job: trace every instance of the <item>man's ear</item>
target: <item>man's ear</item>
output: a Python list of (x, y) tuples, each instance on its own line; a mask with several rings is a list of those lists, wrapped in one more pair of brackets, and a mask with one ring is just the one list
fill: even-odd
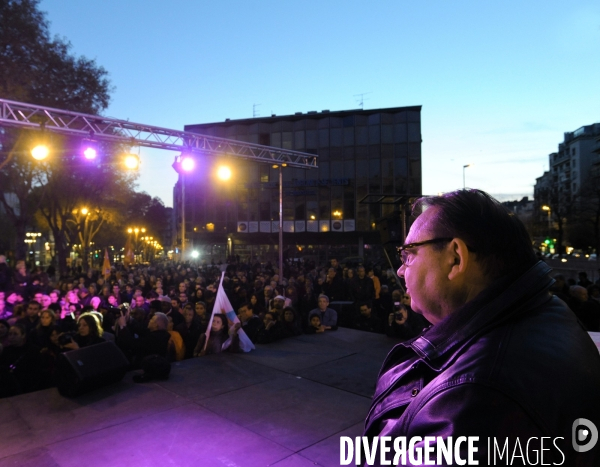
[(447, 257), (450, 264), (450, 270), (448, 276), (449, 280), (454, 280), (464, 276), (470, 263), (473, 259), (472, 255), (471, 255), (465, 242), (459, 238), (455, 238), (449, 243), (447, 251), (448, 257)]

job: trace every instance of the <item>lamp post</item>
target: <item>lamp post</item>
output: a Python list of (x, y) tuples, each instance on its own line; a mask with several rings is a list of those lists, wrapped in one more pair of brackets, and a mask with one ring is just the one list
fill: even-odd
[(466, 168), (467, 168), (473, 165), (472, 163), (464, 165), (463, 166), (463, 189), (467, 188), (466, 187), (465, 178), (465, 172)]
[(274, 164), (272, 168), (279, 168), (279, 242), (278, 246), (279, 252), (279, 277), (280, 283), (282, 283), (283, 275), (283, 185), (282, 168), (288, 165), (283, 163), (280, 165)]
[(552, 237), (551, 236), (551, 207), (547, 205), (543, 205), (542, 208), (542, 210), (547, 211), (548, 231), (548, 238)]
[(186, 238), (185, 199), (185, 173), (193, 170), (195, 165), (194, 159), (190, 157), (182, 157), (180, 163), (181, 161), (181, 168), (184, 169), (180, 172), (181, 176), (181, 182), (182, 186), (181, 191), (181, 206), (182, 220), (181, 233), (182, 237), (181, 254), (181, 260), (183, 261), (185, 257), (186, 242)]

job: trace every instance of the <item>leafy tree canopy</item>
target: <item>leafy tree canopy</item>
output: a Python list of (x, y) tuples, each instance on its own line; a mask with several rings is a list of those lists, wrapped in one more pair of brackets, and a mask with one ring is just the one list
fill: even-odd
[(44, 13), (38, 9), (39, 0), (0, 0), (0, 97), (9, 99), (86, 113), (97, 114), (109, 106), (111, 88), (107, 71), (93, 60), (75, 56), (70, 53), (71, 44), (67, 41), (57, 37), (51, 39), (48, 22)]

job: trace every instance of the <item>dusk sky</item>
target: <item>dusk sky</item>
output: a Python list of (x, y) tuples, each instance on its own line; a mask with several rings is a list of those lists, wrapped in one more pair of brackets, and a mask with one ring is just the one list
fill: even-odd
[[(423, 194), (435, 194), (463, 187), (463, 164), (475, 163), (466, 170), (466, 186), (485, 190), (503, 200), (532, 196), (535, 179), (548, 169), (548, 154), (557, 150), (565, 132), (600, 121), (600, 1), (427, 1), (287, 1), (101, 0), (42, 0), (40, 6), (49, 20), (51, 33), (70, 40), (75, 54), (93, 58), (109, 72), (114, 91), (106, 116), (180, 130), (186, 125), (252, 117), (255, 103), (258, 116), (285, 115), (308, 111), (356, 109), (364, 92), (364, 109), (422, 105)], [(171, 165), (176, 152), (140, 149), (143, 163), (138, 187), (172, 207), (172, 189), (177, 177)]]

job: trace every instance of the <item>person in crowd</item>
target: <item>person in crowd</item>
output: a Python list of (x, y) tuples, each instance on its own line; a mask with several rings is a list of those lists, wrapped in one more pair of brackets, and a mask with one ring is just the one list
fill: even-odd
[(78, 293), (79, 300), (79, 304), (83, 307), (90, 305), (93, 297), (89, 292), (89, 289), (85, 287), (80, 287)]
[(132, 307), (133, 308), (143, 309), (146, 315), (149, 314), (150, 310), (149, 304), (147, 300), (145, 299), (143, 295), (139, 294), (134, 297), (134, 303)]
[(133, 294), (134, 292), (132, 284), (128, 283), (125, 286), (125, 291), (121, 291), (121, 296), (120, 303), (130, 303), (133, 299)]
[(54, 386), (55, 382), (54, 378), (56, 366), (56, 362), (59, 355), (68, 349), (61, 348), (60, 341), (60, 336), (62, 332), (59, 326), (55, 324), (50, 330), (49, 339), (46, 347), (41, 348), (39, 356), (40, 373), (40, 390)]
[(387, 318), (387, 326), (385, 330), (387, 336), (407, 340), (417, 336), (426, 328), (431, 324), (421, 315), (412, 311), (410, 296), (405, 292), (396, 289), (392, 294), (394, 298), (393, 308)]
[(39, 353), (39, 349), (27, 341), (27, 335), (25, 327), (20, 324), (14, 324), (9, 328), (7, 345), (2, 350), (0, 357), (0, 397), (8, 397), (37, 390), (40, 386), (41, 373)]
[(8, 310), (6, 301), (5, 300), (4, 296), (4, 292), (0, 292), (0, 319), (7, 319), (11, 317), (12, 316), (12, 312)]
[(262, 299), (263, 294), (251, 293), (249, 303), (253, 310), (254, 314), (258, 315), (262, 319), (266, 310), (264, 306), (264, 302)]
[(8, 334), (10, 326), (9, 322), (5, 319), (0, 319), (0, 354), (2, 348), (7, 346), (9, 341), (8, 338)]
[[(374, 437), (431, 437), (430, 447), (435, 450), (439, 440), (467, 436), (500, 440), (513, 447), (521, 440), (529, 440), (528, 452), (542, 449), (542, 437), (555, 440), (561, 448), (545, 454), (545, 462), (569, 465), (599, 465), (599, 450), (582, 452), (572, 448), (574, 420), (600, 420), (600, 406), (597, 399), (600, 388), (600, 359), (597, 348), (565, 304), (548, 293), (552, 281), (549, 267), (536, 259), (528, 233), (521, 221), (500, 203), (482, 191), (469, 189), (418, 199), (413, 208), (416, 217), (399, 252), (402, 263), (397, 275), (404, 278), (414, 311), (423, 315), (433, 325), (418, 337), (397, 345), (388, 355), (380, 371), (371, 408), (365, 422), (364, 435), (370, 443)], [(490, 448), (481, 442), (476, 450), (469, 450), (469, 461), (489, 465)], [(460, 450), (463, 460), (467, 455), (467, 446)]]
[(585, 288), (586, 288), (594, 283), (588, 279), (586, 272), (583, 271), (578, 273), (578, 275), (579, 281), (578, 279), (577, 285), (581, 286)]
[(60, 291), (55, 289), (56, 290), (52, 290), (49, 294), (50, 300), (51, 298), (51, 303), (56, 304), (54, 303), (59, 303), (60, 295)]
[(244, 331), (250, 340), (254, 343), (256, 342), (258, 331), (261, 325), (261, 321), (259, 317), (254, 312), (252, 308), (248, 303), (244, 303), (238, 310), (238, 317), (241, 323), (241, 327)]
[(77, 321), (77, 333), (71, 336), (70, 341), (60, 345), (65, 349), (74, 350), (105, 342), (105, 340), (102, 336), (103, 334), (103, 330), (98, 318), (94, 314), (87, 312), (82, 314)]
[(12, 282), (11, 277), (11, 272), (10, 268), (7, 263), (5, 255), (0, 255), (0, 292), (5, 293), (9, 290)]
[(15, 269), (13, 276), (13, 284), (12, 288), (13, 292), (20, 296), (29, 298), (32, 288), (31, 277), (26, 269), (26, 265), (24, 261), (20, 260), (21, 261), (17, 261)]
[(196, 302), (194, 309), (195, 313), (199, 320), (201, 332), (205, 332), (208, 326), (210, 318), (205, 302), (201, 301)]
[(47, 310), (51, 303), (52, 303), (51, 299), (49, 295), (44, 294), (41, 296), (41, 300), (40, 302), (41, 306), (41, 310)]
[(129, 316), (135, 311), (135, 309), (121, 314), (116, 323), (116, 344), (122, 349), (125, 354), (130, 356), (133, 369), (141, 368), (143, 359), (152, 355), (157, 355), (169, 361), (173, 361), (174, 357), (172, 347), (170, 353), (169, 343), (171, 336), (167, 329), (169, 324), (169, 320), (165, 314), (160, 312), (155, 313), (147, 324), (147, 333), (131, 325), (136, 321)]
[(321, 286), (321, 293), (328, 296), (333, 301), (343, 301), (347, 299), (347, 293), (346, 286), (342, 278), (338, 273), (336, 268), (332, 267), (328, 269), (326, 277), (324, 281)]
[(241, 326), (239, 322), (230, 328), (229, 327), (227, 318), (225, 314), (215, 313), (212, 318), (211, 327), (207, 343), (206, 338), (206, 333), (201, 334), (193, 353), (194, 357), (198, 357), (218, 353), (225, 351), (234, 352), (239, 352), (239, 338), (237, 333)]
[(365, 331), (377, 333), (383, 333), (383, 325), (378, 316), (372, 312), (372, 306), (370, 302), (366, 302), (359, 305), (359, 311), (360, 313), (353, 324), (354, 329)]
[(12, 313), (14, 317), (15, 313), (14, 310), (18, 305), (22, 305), (24, 301), (23, 296), (15, 292), (13, 292), (7, 295), (5, 302), (6, 302), (6, 312)]
[(304, 333), (308, 334), (321, 333), (325, 332), (325, 327), (326, 326), (322, 325), (320, 316), (317, 314), (312, 314), (309, 318), (309, 325)]
[(597, 284), (593, 284), (587, 287), (589, 299), (591, 300), (595, 300), (596, 302), (600, 303), (600, 286), (596, 285)]
[(256, 339), (256, 343), (261, 344), (266, 344), (274, 342), (282, 338), (281, 331), (281, 323), (277, 319), (277, 314), (270, 312), (265, 312), (262, 322), (257, 334)]
[(369, 267), (367, 273), (368, 277), (373, 281), (374, 287), (374, 303), (378, 303), (380, 298), (381, 288), (381, 283), (379, 278), (376, 274), (375, 276), (375, 271), (373, 267)]
[[(189, 304), (184, 307), (183, 313), (184, 321), (178, 325), (174, 327), (174, 330), (178, 332), (182, 337), (185, 348), (185, 358), (192, 358), (194, 349), (202, 332), (205, 332), (206, 328), (202, 329), (201, 318), (192, 308), (192, 304)], [(196, 302), (196, 307), (204, 302)], [(203, 315), (206, 316), (206, 311), (204, 308)]]
[(26, 334), (29, 334), (37, 325), (39, 321), (39, 313), (41, 309), (40, 303), (32, 299), (27, 305), (26, 310), (26, 316), (18, 320), (17, 323), (21, 325), (25, 328)]
[[(175, 361), (180, 361), (185, 358), (186, 350), (184, 341), (180, 333), (174, 329), (172, 317), (167, 315), (168, 320), (168, 324), (167, 329), (170, 335), (169, 346), (173, 353)], [(191, 309), (191, 304), (188, 304), (188, 309), (192, 310)], [(184, 306), (184, 314), (186, 309)]]
[(375, 287), (372, 279), (366, 275), (365, 266), (359, 265), (357, 269), (357, 274), (350, 284), (350, 294), (352, 299), (356, 304), (375, 300)]
[(283, 310), (286, 305), (286, 298), (281, 295), (278, 295), (271, 300), (270, 305), (269, 311), (276, 314), (279, 321), (281, 321), (283, 317)]
[(328, 307), (329, 303), (329, 299), (326, 295), (322, 294), (318, 296), (318, 307), (309, 312), (308, 320), (309, 318), (309, 325), (311, 322), (311, 317), (314, 315), (318, 315), (320, 319), (320, 325), (322, 325), (324, 330), (330, 330), (332, 331), (337, 330), (337, 312), (334, 310)]
[(271, 305), (271, 301), (274, 297), (273, 291), (273, 287), (270, 286), (272, 285), (268, 285), (264, 287), (263, 292), (263, 298), (264, 306), (266, 310), (270, 310)]
[(570, 286), (570, 295), (571, 297), (568, 303), (571, 309), (588, 332), (600, 332), (600, 303), (594, 300), (590, 300), (589, 298), (587, 289), (582, 286), (576, 285)]
[(284, 338), (297, 336), (302, 334), (302, 329), (300, 325), (295, 311), (293, 307), (285, 307), (283, 311), (283, 320), (281, 323), (281, 337)]
[(50, 341), (50, 335), (56, 324), (57, 319), (55, 313), (51, 310), (47, 309), (40, 312), (38, 323), (34, 329), (29, 332), (29, 341), (38, 348), (43, 348), (48, 346)]
[(117, 304), (112, 306), (118, 306), (122, 304), (123, 303), (121, 294), (121, 290), (119, 285), (120, 284), (116, 283), (112, 285), (112, 287), (110, 297), (111, 295), (114, 299), (114, 304), (115, 302)]

